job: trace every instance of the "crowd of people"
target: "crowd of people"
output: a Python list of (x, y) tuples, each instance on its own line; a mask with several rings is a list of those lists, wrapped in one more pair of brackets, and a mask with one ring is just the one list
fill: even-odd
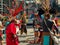
[[(0, 17), (0, 32), (2, 33), (0, 34), (0, 39), (2, 41), (2, 35), (3, 33), (6, 34), (6, 41), (7, 41), (7, 43), (6, 44), (9, 45), (9, 43), (8, 42), (11, 41), (14, 39), (15, 40), (15, 38), (11, 39), (12, 37), (9, 36), (13, 36), (14, 37), (15, 35), (17, 35), (18, 31), (21, 30), (21, 33), (20, 34), (22, 35), (23, 34), (23, 31), (27, 35), (26, 22), (25, 22), (25, 15), (22, 16), (20, 20), (15, 17), (9, 16), (6, 17), (6, 16), (3, 16), (1, 15), (1, 17)], [(14, 42), (10, 43), (11, 44)], [(14, 43), (14, 45), (16, 44)], [(2, 32), (2, 31), (4, 31)], [(10, 39), (9, 39), (10, 38)], [(10, 39), (11, 39), (11, 40)], [(7, 43), (8, 43), (8, 44)], [(1, 44), (2, 45), (2, 44)], [(17, 45), (17, 44), (16, 45)]]
[[(2, 38), (3, 40), (2, 36), (2, 32), (3, 28), (5, 29), (6, 37), (6, 43), (7, 45), (11, 44), (14, 45), (18, 45), (18, 41), (19, 43), (18, 38), (17, 34), (20, 29), (22, 31), (20, 33), (22, 36), (23, 32), (27, 35), (27, 30), (26, 25), (27, 27), (26, 19), (26, 15), (23, 15), (20, 20), (15, 17), (17, 16), (12, 17), (11, 15), (9, 16), (2, 16), (1, 14), (0, 19), (0, 33), (1, 31), (0, 36), (1, 45), (2, 45)], [(51, 17), (49, 13), (46, 11), (43, 15), (43, 17), (41, 19), (40, 16), (39, 17), (38, 13), (34, 13), (34, 17), (33, 24), (34, 35), (35, 37), (33, 41), (29, 41), (29, 43), (38, 43), (42, 42), (43, 39), (41, 38), (45, 35), (50, 35), (49, 32), (49, 30), (53, 31), (53, 33), (55, 28), (57, 32), (58, 35), (58, 30), (56, 25), (55, 24), (50, 18)]]
[[(17, 8), (18, 9), (17, 5), (17, 1), (16, 4), (16, 6), (14, 6), (14, 2), (15, 3), (13, 0), (12, 5), (13, 5), (12, 9), (11, 9), (4, 4), (5, 7), (7, 7), (7, 9), (9, 12), (9, 14), (5, 14), (4, 17), (2, 13), (0, 16), (0, 44), (3, 45), (2, 40), (3, 40), (2, 35), (3, 35), (2, 30), (6, 30), (4, 31), (6, 34), (6, 45), (18, 45), (19, 43), (18, 37), (17, 34), (20, 29), (22, 31), (20, 33), (22, 36), (23, 32), (26, 34), (27, 37), (27, 30), (26, 26), (27, 26), (26, 19), (27, 17), (25, 16), (27, 16), (25, 11), (24, 14), (19, 18), (21, 19), (18, 19), (16, 18), (16, 13), (15, 13), (14, 12), (14, 10), (18, 12), (22, 10), (16, 10), (14, 9)], [(54, 15), (56, 14), (51, 15), (49, 12), (49, 7), (48, 10), (46, 6), (45, 8), (44, 6), (43, 13), (41, 16), (41, 11), (38, 12), (37, 10), (38, 13), (34, 13), (33, 27), (34, 33), (34, 37), (35, 37), (33, 41), (29, 41), (29, 43), (41, 43), (42, 42), (43, 44), (43, 36), (45, 35), (49, 35), (51, 40), (50, 41), (50, 45), (52, 45), (52, 40), (50, 35), (50, 31), (53, 31), (55, 33), (54, 31), (55, 29), (58, 35), (58, 30), (56, 24), (52, 21), (53, 17), (53, 15)], [(14, 15), (13, 17), (14, 14), (15, 14), (15, 17)], [(22, 8), (21, 7), (21, 9), (22, 9)], [(55, 12), (54, 11), (54, 13), (55, 13)]]

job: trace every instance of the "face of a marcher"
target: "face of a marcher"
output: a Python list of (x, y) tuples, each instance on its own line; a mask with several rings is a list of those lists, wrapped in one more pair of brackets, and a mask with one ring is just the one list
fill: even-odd
[(45, 17), (45, 19), (48, 19), (48, 17)]
[(45, 19), (50, 19), (50, 15), (48, 13), (46, 16), (45, 14)]

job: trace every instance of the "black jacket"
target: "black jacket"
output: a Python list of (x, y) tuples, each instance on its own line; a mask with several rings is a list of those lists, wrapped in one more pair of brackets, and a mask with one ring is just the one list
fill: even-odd
[[(45, 20), (46, 22), (46, 24), (45, 24), (44, 19), (42, 22), (43, 31), (45, 32), (49, 32), (49, 30), (48, 29), (49, 28), (51, 30), (52, 30), (52, 26), (54, 26), (54, 28), (58, 34), (58, 29), (57, 28), (52, 21), (49, 20)], [(47, 26), (45, 25), (48, 24), (47, 25)], [(48, 27), (47, 29), (47, 27), (48, 26)]]

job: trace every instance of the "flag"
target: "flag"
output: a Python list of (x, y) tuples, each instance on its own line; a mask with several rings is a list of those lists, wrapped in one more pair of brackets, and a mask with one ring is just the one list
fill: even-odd
[(23, 10), (23, 1), (22, 4), (18, 7), (20, 8), (15, 9), (15, 13), (14, 11), (13, 16), (15, 16), (20, 12)]

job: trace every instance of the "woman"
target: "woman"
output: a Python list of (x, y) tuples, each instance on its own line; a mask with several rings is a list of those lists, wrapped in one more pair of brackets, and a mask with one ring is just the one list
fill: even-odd
[(42, 31), (44, 30), (41, 30), (41, 25), (40, 21), (41, 21), (39, 16), (36, 14), (34, 19), (33, 22), (34, 34), (35, 38), (34, 41), (30, 42), (31, 43), (40, 43), (40, 42), (42, 35)]
[(15, 20), (12, 20), (10, 24), (6, 27), (6, 45), (18, 45), (18, 38), (16, 34), (16, 26), (15, 28), (16, 24), (15, 26), (16, 22)]
[(38, 29), (37, 35), (38, 33), (38, 38), (35, 40), (37, 40), (36, 43), (40, 43), (42, 39), (41, 40), (43, 31), (42, 26), (42, 20), (39, 16), (38, 14), (37, 16), (37, 25), (36, 25)]

